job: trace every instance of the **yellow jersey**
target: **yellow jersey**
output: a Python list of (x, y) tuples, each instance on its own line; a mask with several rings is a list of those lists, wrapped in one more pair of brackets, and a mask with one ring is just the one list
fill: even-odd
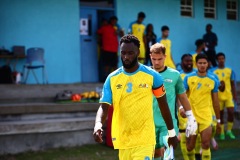
[(145, 51), (146, 53), (145, 47), (144, 38), (143, 38), (145, 34), (145, 25), (142, 23), (137, 23), (136, 21), (134, 22), (133, 22), (130, 24), (128, 32), (132, 34), (138, 38), (140, 42), (140, 53), (139, 58), (145, 58)]
[(166, 53), (165, 51), (166, 57), (164, 65), (165, 63), (165, 65), (174, 69), (176, 69), (176, 67), (172, 59), (171, 50), (171, 40), (169, 39), (165, 39), (160, 38), (157, 42), (164, 44), (164, 45), (166, 49)]
[(212, 71), (215, 75), (216, 74), (219, 80), (220, 81), (224, 81), (225, 85), (225, 90), (223, 92), (219, 91), (218, 94), (219, 100), (224, 100), (233, 99), (232, 93), (231, 90), (231, 81), (234, 81), (234, 77), (233, 70), (230, 68), (229, 67), (221, 68), (215, 67), (217, 68), (213, 68)]
[(112, 132), (111, 130), (113, 144), (115, 149), (126, 149), (140, 146), (144, 146), (155, 145), (156, 142), (155, 137), (155, 128), (153, 114), (153, 92), (156, 97), (160, 97), (165, 94), (165, 90), (163, 84), (163, 80), (160, 74), (155, 71), (149, 67), (139, 64), (139, 68), (133, 73), (128, 73), (124, 71), (123, 67), (118, 69), (109, 75), (104, 84), (103, 89), (103, 93), (101, 98), (100, 103), (112, 104), (114, 109), (113, 111), (112, 124)]
[(211, 122), (212, 122), (212, 92), (218, 92), (218, 83), (214, 76), (209, 73), (208, 72), (206, 76), (199, 76), (196, 72), (194, 73), (188, 74), (184, 79), (184, 85), (186, 89), (188, 92), (189, 100), (195, 117), (198, 123)]

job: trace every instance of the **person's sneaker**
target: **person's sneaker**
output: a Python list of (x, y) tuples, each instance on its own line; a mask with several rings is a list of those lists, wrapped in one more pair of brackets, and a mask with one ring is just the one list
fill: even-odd
[(225, 140), (225, 134), (223, 133), (221, 133), (219, 138), (221, 139), (219, 140)]
[(228, 131), (227, 130), (226, 135), (230, 137), (230, 139), (235, 139), (235, 135), (231, 132), (233, 131)]

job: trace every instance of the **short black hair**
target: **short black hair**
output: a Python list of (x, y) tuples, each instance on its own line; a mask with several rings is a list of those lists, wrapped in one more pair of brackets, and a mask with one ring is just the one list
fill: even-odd
[(166, 25), (165, 25), (161, 27), (161, 31), (169, 30), (169, 27)]
[(192, 57), (192, 55), (188, 53), (186, 53), (182, 55), (181, 60), (182, 62), (184, 58), (189, 56)]
[(216, 56), (216, 59), (218, 59), (218, 57), (223, 56), (225, 60), (225, 54), (223, 52), (219, 52)]
[(204, 40), (202, 39), (198, 39), (195, 41), (195, 45), (198, 47), (202, 45), (203, 43), (204, 45)]
[(197, 63), (199, 59), (206, 59), (208, 62), (209, 60), (206, 54), (199, 54), (197, 55), (195, 60), (196, 60)]
[(139, 12), (138, 14), (138, 18), (145, 18), (146, 16), (144, 12)]
[(140, 42), (138, 38), (131, 34), (126, 34), (128, 35), (124, 35), (120, 40), (120, 45), (123, 43), (132, 43), (130, 42), (135, 43), (133, 44), (139, 48), (140, 48)]

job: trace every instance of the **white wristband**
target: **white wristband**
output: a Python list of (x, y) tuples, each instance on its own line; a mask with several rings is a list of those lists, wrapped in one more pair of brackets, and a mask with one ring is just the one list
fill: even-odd
[(183, 108), (182, 104), (180, 107), (179, 105), (179, 110)]
[(219, 119), (217, 119), (217, 123), (221, 123), (221, 120)]
[(172, 130), (168, 130), (168, 136), (171, 138), (176, 136), (176, 133), (174, 129), (170, 129)]
[(94, 132), (96, 132), (97, 130), (101, 130), (102, 128), (102, 123), (101, 122), (97, 122), (95, 123)]
[(193, 110), (189, 110), (185, 112), (186, 115), (188, 119), (194, 119), (194, 117), (192, 111)]

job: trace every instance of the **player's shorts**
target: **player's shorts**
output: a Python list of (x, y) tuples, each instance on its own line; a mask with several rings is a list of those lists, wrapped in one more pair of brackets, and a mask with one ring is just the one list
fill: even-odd
[(144, 42), (140, 41), (140, 52), (139, 57), (140, 59), (144, 59), (145, 57), (145, 49)]
[(225, 108), (223, 107), (232, 108), (234, 107), (234, 103), (232, 99), (228, 99), (228, 100), (221, 101), (223, 100), (219, 101), (220, 105), (220, 110), (223, 110)]
[[(168, 130), (164, 122), (164, 125), (156, 127), (155, 126), (155, 130), (156, 134), (155, 132), (156, 138), (156, 144), (155, 148), (158, 149), (156, 148), (161, 148), (165, 146), (163, 143), (163, 136), (169, 135), (168, 134)], [(175, 119), (174, 118), (173, 123), (176, 134), (177, 136), (179, 132), (179, 131), (177, 123), (177, 120)]]
[(199, 123), (201, 124), (198, 123), (198, 133), (200, 133), (204, 130), (208, 128), (208, 127), (212, 125), (212, 121), (208, 121), (210, 122)]
[(118, 57), (117, 52), (110, 52), (102, 50), (101, 55), (101, 59), (103, 66), (106, 66), (117, 67), (118, 63)]
[(119, 160), (152, 160), (154, 156), (154, 146), (150, 146), (152, 145), (148, 146), (142, 146), (126, 149), (119, 149)]

